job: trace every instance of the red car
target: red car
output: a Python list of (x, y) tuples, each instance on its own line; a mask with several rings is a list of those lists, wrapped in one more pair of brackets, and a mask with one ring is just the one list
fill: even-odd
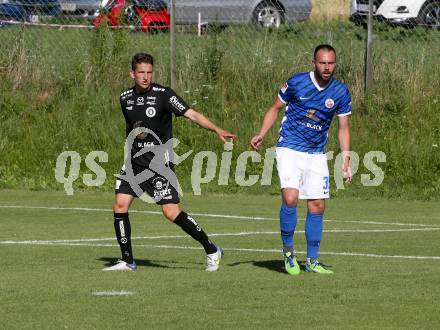
[(116, 27), (128, 24), (138, 27), (141, 31), (145, 32), (168, 31), (170, 24), (170, 17), (167, 8), (167, 4), (161, 0), (103, 0), (98, 16), (92, 22), (95, 27), (98, 27), (104, 25), (108, 25), (111, 27)]

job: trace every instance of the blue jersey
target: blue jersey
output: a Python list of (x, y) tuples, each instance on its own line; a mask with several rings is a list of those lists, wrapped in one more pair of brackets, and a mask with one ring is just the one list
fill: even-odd
[(323, 88), (319, 86), (314, 77), (314, 72), (305, 72), (293, 75), (282, 87), (278, 95), (279, 99), (286, 104), (286, 109), (284, 117), (282, 120), (277, 146), (289, 148), (297, 151), (313, 153), (323, 153), (328, 140), (328, 131), (333, 117), (335, 113), (339, 116), (351, 115), (351, 96), (346, 85), (334, 78)]

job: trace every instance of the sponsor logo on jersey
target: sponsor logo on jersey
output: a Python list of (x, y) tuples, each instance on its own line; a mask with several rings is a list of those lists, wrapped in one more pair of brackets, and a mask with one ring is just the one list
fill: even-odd
[(132, 110), (133, 108), (133, 106), (128, 106), (127, 105), (126, 110)]
[(314, 109), (309, 109), (307, 114), (306, 117), (316, 122), (318, 122), (320, 119), (315, 116), (316, 112), (316, 110)]
[(127, 105), (134, 105), (135, 101), (134, 103), (134, 100), (127, 100)]
[(169, 101), (174, 107), (175, 108), (181, 112), (185, 111), (186, 107), (181, 103), (180, 102), (176, 96), (172, 96)]
[(146, 116), (150, 118), (154, 117), (156, 114), (156, 109), (153, 107), (148, 107), (146, 110)]
[(323, 127), (322, 125), (310, 123), (310, 122), (299, 121), (298, 123), (305, 127), (318, 131), (322, 131)]
[(144, 98), (142, 97), (138, 97), (136, 103), (136, 105), (144, 105)]
[(319, 131), (323, 130), (322, 129), (322, 125), (313, 124), (309, 123), (306, 123), (306, 127)]
[(280, 92), (285, 93), (288, 88), (288, 83), (286, 82), (282, 85), (281, 90), (282, 91)]
[(165, 88), (153, 87), (152, 90), (155, 91), (164, 92), (165, 90)]
[(152, 147), (156, 144), (155, 143), (150, 141), (151, 142), (139, 142), (137, 143), (137, 147), (140, 148)]
[(333, 99), (330, 98), (325, 101), (325, 106), (329, 109), (333, 108), (333, 107), (335, 103)]
[(156, 97), (149, 96), (148, 95), (146, 104), (149, 105), (156, 105)]

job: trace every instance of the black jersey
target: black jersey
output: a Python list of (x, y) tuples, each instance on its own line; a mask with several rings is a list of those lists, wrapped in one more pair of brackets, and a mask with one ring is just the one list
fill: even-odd
[(152, 83), (147, 91), (140, 93), (136, 92), (135, 87), (129, 88), (120, 95), (120, 101), (121, 107), (127, 126), (129, 134), (134, 129), (140, 127), (146, 128), (149, 131), (137, 135), (131, 148), (132, 162), (134, 165), (146, 166), (151, 159), (152, 153), (146, 153), (141, 157), (133, 158), (133, 155), (142, 149), (147, 147), (151, 147), (167, 143), (172, 137), (172, 115), (179, 116), (183, 115), (189, 108), (185, 101), (180, 97), (171, 89), (155, 83)]

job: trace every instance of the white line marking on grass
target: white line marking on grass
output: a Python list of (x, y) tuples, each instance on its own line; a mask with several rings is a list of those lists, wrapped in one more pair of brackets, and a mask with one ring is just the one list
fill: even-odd
[(111, 244), (109, 243), (105, 244), (101, 243), (91, 244), (84, 244), (89, 242), (81, 242), (59, 241), (39, 241), (35, 240), (31, 241), (32, 240), (28, 241), (0, 241), (0, 244), (9, 245), (34, 245), (49, 246), (53, 245), (64, 246), (88, 246), (105, 247), (109, 247), (118, 246), (118, 244)]
[[(367, 257), (380, 258), (403, 259), (419, 259), (436, 260), (440, 260), (440, 256), (413, 256), (391, 255), (383, 255), (371, 253), (364, 253), (342, 252), (320, 252), (321, 255), (344, 256), (350, 256)], [(61, 246), (70, 246), (93, 247), (117, 247), (117, 244), (105, 244), (97, 243), (99, 244), (81, 243), (67, 243), (39, 242), (34, 245)], [(202, 250), (202, 247), (186, 246), (164, 245), (150, 245), (141, 244), (132, 246), (137, 247), (155, 248), (164, 249), (175, 249), (198, 250)], [(249, 252), (277, 253), (281, 253), (281, 249), (266, 249), (244, 248), (232, 248), (224, 247), (224, 250), (228, 251)], [(296, 253), (301, 254), (306, 254), (306, 251), (295, 251)], [(31, 244), (29, 240), (28, 243), (21, 243), (24, 244)]]
[(131, 295), (134, 293), (130, 291), (121, 290), (123, 291), (109, 291), (93, 292), (92, 294), (96, 296), (126, 296)]
[[(27, 209), (61, 210), (78, 211), (106, 212), (112, 212), (112, 209), (94, 208), (64, 207), (56, 207), (34, 206), (5, 205), (4, 205), (0, 205), (0, 208)], [(236, 215), (215, 214), (203, 213), (192, 213), (191, 211), (191, 215), (195, 216), (215, 218), (234, 219), (238, 219), (256, 221), (279, 221), (279, 218), (265, 217), (244, 216)], [(423, 224), (405, 223), (393, 222), (373, 221), (351, 220), (338, 220), (328, 219), (323, 222), (353, 223), (360, 224), (384, 225), (407, 226), (414, 226), (427, 227), (438, 226), (433, 224)], [(135, 210), (130, 210), (130, 213), (152, 214), (157, 215), (162, 215), (162, 212), (157, 211)], [(300, 219), (298, 220), (304, 221), (304, 219)]]
[[(107, 238), (90, 238), (66, 240), (32, 240), (16, 241), (12, 240), (0, 241), (0, 244), (35, 245), (61, 245), (64, 243), (70, 243), (74, 246), (74, 243), (92, 242), (105, 241), (114, 241), (116, 237), (111, 237)], [(440, 228), (417, 228), (395, 229), (360, 229), (324, 230), (325, 233), (377, 233), (400, 232), (432, 231), (440, 230)], [(273, 231), (257, 232), (252, 232), (221, 233), (212, 233), (208, 236), (217, 237), (240, 236), (265, 235), (278, 235), (280, 231)], [(146, 236), (132, 237), (131, 240), (150, 240), (161, 239), (184, 238), (188, 238), (188, 235), (164, 235), (162, 236)], [(304, 233), (304, 230), (297, 230), (296, 233)], [(102, 244), (97, 246), (112, 246), (114, 245)]]
[[(340, 252), (320, 252), (319, 253), (324, 255), (345, 256), (373, 257), (378, 258), (388, 258), (411, 259), (419, 259), (440, 260), (440, 256), (412, 256), (390, 255), (383, 255), (368, 253), (362, 253)], [(252, 252), (277, 253), (281, 253), (281, 249), (261, 249), (239, 248), (224, 248), (225, 251)], [(141, 247), (159, 248), (170, 249), (185, 249), (200, 250), (203, 248), (197, 247), (180, 246), (166, 245), (135, 245)], [(296, 253), (301, 254), (306, 254), (306, 251), (295, 251)]]
[[(440, 228), (429, 227), (427, 228), (417, 228), (395, 229), (346, 229), (348, 230), (343, 229), (327, 230), (323, 230), (323, 232), (334, 233), (375, 233), (396, 232), (402, 232), (423, 231), (433, 231), (440, 230)], [(303, 232), (305, 231), (300, 231)]]
[[(436, 260), (440, 260), (440, 256), (422, 256), (388, 255), (383, 255), (371, 253), (338, 252), (330, 252), (320, 251), (319, 253), (322, 255), (338, 256), (361, 257), (383, 258), (398, 259), (413, 259)], [(187, 246), (165, 245), (156, 245), (141, 244), (132, 246), (137, 247), (155, 248), (162, 249), (174, 249), (197, 250), (203, 250), (202, 247)], [(232, 248), (224, 247), (224, 251), (251, 252), (274, 253), (281, 253), (281, 249), (266, 249), (244, 248)], [(75, 246), (98, 247), (107, 247), (112, 246), (116, 247), (116, 244), (99, 244), (77, 243), (47, 243), (47, 245), (68, 246)], [(298, 254), (306, 255), (306, 251), (294, 251)]]

